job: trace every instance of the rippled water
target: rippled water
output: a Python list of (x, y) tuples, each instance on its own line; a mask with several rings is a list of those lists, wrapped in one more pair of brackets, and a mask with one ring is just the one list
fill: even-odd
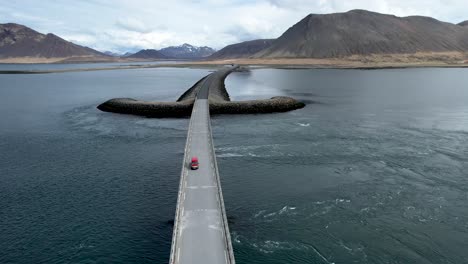
[(468, 110), (467, 69), (408, 69), (369, 71), (339, 70), (261, 70), (231, 76), (228, 85), (236, 98), (278, 94), (291, 95), (314, 103), (301, 110), (283, 114), (250, 117), (218, 118), (214, 119), (215, 135), (228, 215), (233, 217), (231, 227), (235, 241), (236, 256), (239, 263), (466, 263), (468, 242), (468, 178)]
[(76, 64), (68, 63), (60, 63), (28, 64), (4, 64), (0, 63), (0, 71), (47, 71), (69, 69), (79, 69), (102, 68), (110, 68), (126, 66), (135, 66), (146, 65), (146, 66), (162, 64), (169, 64), (184, 63), (184, 61), (176, 61), (165, 60), (161, 61), (137, 62), (118, 62), (96, 63), (80, 63)]
[[(419, 69), (364, 71), (352, 70), (288, 70), (260, 69), (245, 73), (233, 73), (226, 82), (232, 98), (237, 100), (284, 95), (293, 96), (309, 103), (305, 109), (281, 114), (241, 116), (218, 116), (213, 119), (214, 138), (237, 263), (465, 263), (468, 232), (468, 181), (466, 175), (468, 151), (468, 112), (467, 69)], [(141, 69), (132, 70), (33, 75), (0, 75), (0, 263), (95, 263), (166, 263), (168, 259), (180, 168), (188, 121), (183, 119), (150, 119), (99, 112), (94, 106), (111, 97), (132, 97), (150, 100), (173, 100), (208, 71), (192, 69)]]
[(100, 112), (95, 108), (98, 104), (113, 97), (132, 97), (145, 99), (176, 100), (179, 94), (208, 72), (204, 70), (186, 69), (146, 69), (37, 75), (0, 75), (0, 112), (2, 116), (0, 130), (0, 263), (167, 263), (169, 255), (177, 191), (188, 122), (184, 119), (148, 119)]

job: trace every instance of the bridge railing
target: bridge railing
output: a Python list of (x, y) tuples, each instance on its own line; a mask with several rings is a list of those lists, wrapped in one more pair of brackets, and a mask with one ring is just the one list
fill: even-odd
[(226, 243), (227, 247), (228, 256), (228, 260), (230, 264), (235, 264), (235, 260), (233, 250), (230, 233), (228, 225), (227, 217), (225, 208), (221, 185), (218, 168), (216, 157), (216, 154), (213, 142), (213, 135), (211, 125), (211, 120), (209, 112), (209, 102), (207, 99), (208, 109), (207, 121), (208, 126), (209, 136), (209, 140), (211, 147), (213, 157), (214, 161), (213, 160), (216, 177), (219, 200), (221, 210), (223, 226), (224, 230)]
[[(173, 233), (171, 245), (170, 262), (168, 263), (172, 264), (175, 263), (178, 238), (179, 226), (180, 210), (179, 206), (182, 201), (182, 195), (183, 185), (185, 181), (187, 174), (187, 156), (189, 143), (191, 140), (191, 133), (193, 124), (192, 123), (192, 118), (190, 118), (189, 125), (186, 142), (184, 150), (184, 154), (183, 161), (179, 186), (175, 217), (174, 222)], [(195, 109), (196, 99), (192, 110), (192, 114)]]

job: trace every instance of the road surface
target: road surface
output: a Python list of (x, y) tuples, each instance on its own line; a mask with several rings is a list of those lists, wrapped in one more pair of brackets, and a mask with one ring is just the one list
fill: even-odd
[[(181, 180), (179, 190), (171, 252), (170, 263), (217, 264), (227, 263), (231, 264), (235, 263), (224, 206), (212, 138), (208, 98), (210, 86), (214, 83), (219, 74), (212, 72), (204, 81), (198, 93), (192, 112), (185, 151)], [(198, 170), (190, 170), (190, 161), (193, 156), (197, 156), (200, 165)]]

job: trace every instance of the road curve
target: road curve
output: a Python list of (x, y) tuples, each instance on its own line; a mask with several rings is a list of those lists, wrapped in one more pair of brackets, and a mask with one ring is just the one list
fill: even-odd
[[(254, 114), (284, 112), (291, 111), (305, 107), (305, 104), (290, 97), (281, 96), (277, 96), (270, 99), (260, 100), (236, 101), (231, 101), (225, 86), (225, 78), (239, 67), (237, 65), (232, 67), (224, 67), (217, 71), (201, 79), (181, 95), (176, 102), (158, 102), (137, 100), (130, 98), (117, 98), (111, 99), (101, 104), (97, 108), (101, 111), (161, 118), (168, 117), (186, 117), (191, 115), (194, 102), (197, 99), (209, 99), (210, 115), (223, 114)], [(202, 86), (207, 87), (202, 90)], [(210, 80), (207, 80), (209, 76)]]
[[(204, 264), (235, 263), (226, 215), (214, 150), (211, 129), (208, 97), (210, 88), (220, 75), (216, 71), (205, 78), (200, 89), (197, 94), (190, 121), (181, 176), (171, 249), (170, 264), (202, 263)], [(200, 166), (198, 170), (190, 170), (189, 163), (192, 156), (198, 156)]]

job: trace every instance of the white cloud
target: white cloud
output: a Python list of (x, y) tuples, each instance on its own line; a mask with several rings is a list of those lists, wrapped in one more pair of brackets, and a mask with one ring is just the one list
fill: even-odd
[(122, 18), (117, 20), (116, 25), (117, 27), (130, 31), (142, 33), (148, 33), (154, 30), (157, 27), (152, 27), (138, 19), (128, 17), (126, 18)]
[(468, 0), (351, 0), (347, 1), (339, 0), (182, 0), (164, 1), (142, 0), (115, 0), (111, 2), (102, 0), (69, 1), (65, 0), (50, 1), (22, 0), (11, 1), (0, 0), (0, 22), (14, 22), (26, 25), (45, 33), (52, 32), (66, 39), (101, 50), (108, 50), (122, 52), (144, 48), (161, 48), (168, 45), (178, 45), (184, 43), (209, 46), (219, 48), (232, 43), (255, 38), (274, 38), (278, 36), (309, 13), (321, 13), (342, 12), (354, 9), (363, 9), (402, 16), (413, 15), (421, 15), (432, 16), (440, 20), (457, 23), (468, 18)]

